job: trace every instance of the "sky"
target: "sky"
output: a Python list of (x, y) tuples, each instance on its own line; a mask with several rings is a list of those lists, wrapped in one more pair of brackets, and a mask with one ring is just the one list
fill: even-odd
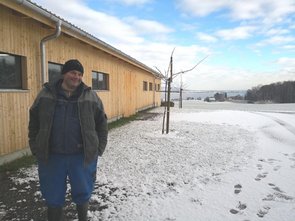
[[(163, 106), (149, 111), (149, 113), (161, 113), (155, 117), (145, 120), (139, 119), (110, 131), (108, 144), (104, 153), (99, 159), (97, 174), (97, 182), (91, 198), (89, 216), (92, 221), (200, 221), (291, 221), (295, 220), (295, 104), (240, 104), (228, 102), (200, 102), (192, 101), (184, 101), (183, 109), (171, 108), (170, 127), (170, 132), (166, 134), (161, 134)], [(10, 178), (14, 183), (9, 190), (10, 195), (18, 191), (16, 202), (9, 205), (4, 201), (0, 202), (0, 212), (7, 213), (6, 221), (10, 216), (18, 220), (44, 220), (32, 217), (30, 207), (39, 214), (43, 205), (40, 192), (36, 186), (38, 178), (38, 169), (34, 166), (11, 174)], [(72, 203), (72, 209), (65, 207), (68, 220), (76, 220), (75, 207)], [(23, 211), (27, 214), (21, 217), (18, 211)], [(69, 192), (67, 200), (71, 200)], [(34, 196), (33, 199), (25, 196)]]
[(33, 0), (34, 2), (119, 50), (152, 68), (160, 71), (163, 75), (167, 75), (169, 62), (173, 49), (173, 74), (190, 69), (205, 58), (195, 69), (182, 75), (178, 75), (173, 82), (174, 86), (180, 86), (182, 81), (183, 89), (202, 90), (246, 90), (256, 86), (291, 80), (295, 80), (295, 0), (205, 0), (71, 0), (63, 0), (61, 5), (60, 0)]

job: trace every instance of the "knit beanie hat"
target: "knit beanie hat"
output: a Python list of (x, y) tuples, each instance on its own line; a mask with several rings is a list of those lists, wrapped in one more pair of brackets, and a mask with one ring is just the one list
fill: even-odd
[(84, 69), (81, 63), (76, 59), (73, 59), (66, 61), (62, 68), (62, 72), (61, 73), (62, 75), (70, 71), (75, 70), (81, 72), (82, 74), (84, 73)]

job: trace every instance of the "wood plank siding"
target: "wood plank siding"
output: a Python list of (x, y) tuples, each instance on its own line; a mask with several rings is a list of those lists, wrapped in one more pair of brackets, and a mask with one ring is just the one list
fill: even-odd
[[(0, 89), (0, 157), (23, 149), (28, 147), (28, 111), (41, 87), (41, 60), (40, 41), (45, 37), (55, 32), (55, 21), (39, 13), (12, 0), (1, 0), (0, 5), (0, 53), (21, 56), (22, 64), (22, 89)], [(127, 117), (134, 114), (138, 111), (150, 107), (160, 105), (160, 92), (155, 89), (159, 87), (161, 81), (157, 75), (153, 70), (113, 48), (82, 35), (62, 25), (62, 34), (57, 38), (45, 43), (46, 51), (45, 55), (46, 61), (46, 66), (49, 62), (57, 64), (62, 64), (67, 60), (73, 58), (80, 60), (84, 67), (84, 73), (83, 80), (87, 85), (92, 86), (92, 71), (104, 73), (108, 75), (108, 90), (98, 90), (97, 92), (103, 102), (109, 119), (117, 119), (121, 117)], [(144, 90), (143, 82), (152, 83), (153, 87), (152, 90)]]

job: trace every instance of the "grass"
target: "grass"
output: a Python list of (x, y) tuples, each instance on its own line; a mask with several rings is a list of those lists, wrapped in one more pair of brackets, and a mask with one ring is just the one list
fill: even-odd
[(120, 127), (129, 123), (130, 122), (135, 120), (137, 116), (137, 114), (133, 115), (129, 117), (125, 118), (120, 118), (120, 119), (115, 121), (108, 124), (108, 129), (110, 130), (114, 128)]
[(18, 159), (8, 163), (6, 163), (0, 166), (0, 172), (12, 172), (17, 170), (21, 168), (24, 168), (29, 167), (36, 163), (35, 157), (31, 155), (24, 155), (24, 156)]
[[(24, 156), (18, 159), (11, 162), (0, 165), (0, 172), (4, 172), (11, 171), (9, 172), (15, 171), (21, 168), (24, 168), (29, 167), (36, 163), (35, 157), (31, 155), (24, 155)], [(127, 124), (136, 119), (138, 115), (136, 114), (126, 118), (122, 118), (116, 121), (109, 123), (108, 126), (109, 130), (113, 129), (114, 128), (120, 127)]]

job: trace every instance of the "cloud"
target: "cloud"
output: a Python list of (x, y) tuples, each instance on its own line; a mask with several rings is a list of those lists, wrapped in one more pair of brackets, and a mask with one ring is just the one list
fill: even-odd
[(252, 0), (242, 1), (220, 0), (205, 0), (207, 1), (199, 0), (178, 0), (177, 3), (178, 7), (186, 13), (195, 16), (206, 16), (212, 13), (222, 11), (223, 13), (227, 12), (229, 17), (235, 20), (247, 20), (260, 19), (264, 23), (270, 24), (275, 23), (282, 22), (286, 16), (295, 12), (295, 4), (294, 0), (279, 0), (281, 1), (273, 0)]
[(199, 0), (178, 0), (177, 2), (177, 6), (185, 12), (190, 13), (195, 16), (205, 16), (209, 14), (220, 10), (227, 7), (228, 5), (228, 0), (217, 0), (219, 1), (213, 0), (205, 0), (207, 1)]
[(253, 26), (243, 26), (239, 27), (231, 29), (226, 29), (220, 30), (216, 32), (216, 35), (224, 39), (225, 40), (231, 40), (246, 39), (252, 36), (253, 30), (254, 32), (257, 28)]
[[(287, 15), (291, 15), (294, 14), (295, 10), (295, 1), (293, 0), (283, 0), (279, 1), (273, 0), (269, 0), (269, 5), (267, 0), (264, 4), (263, 7), (268, 8), (270, 9), (265, 12), (264, 20), (269, 24), (270, 23), (276, 22), (274, 23), (284, 22)], [(262, 0), (261, 0), (262, 2), (264, 1)]]
[(50, 0), (52, 1), (39, 0), (38, 2), (47, 9), (51, 11), (60, 16), (69, 22), (89, 33), (108, 43), (111, 42), (116, 46), (116, 42), (133, 43), (141, 43), (145, 40), (137, 34), (136, 30), (132, 26), (116, 17), (107, 14), (102, 12), (96, 11), (84, 5), (83, 1), (75, 0), (64, 0), (62, 5), (59, 0)]
[(109, 2), (113, 3), (115, 2), (123, 4), (130, 6), (135, 5), (143, 5), (148, 3), (152, 1), (153, 0), (106, 0)]
[(205, 63), (200, 66), (198, 70), (194, 71), (191, 73), (183, 76), (183, 82), (187, 88), (193, 88), (196, 90), (208, 90), (208, 88), (215, 90), (246, 90), (258, 85), (264, 85), (279, 82), (291, 80), (295, 80), (294, 74), (295, 70), (294, 67), (292, 70), (290, 69), (287, 70), (283, 68), (277, 70), (271, 71), (259, 72), (223, 66), (209, 66)]
[(280, 48), (282, 48), (288, 50), (295, 50), (295, 45), (285, 45)]
[(124, 20), (128, 23), (136, 30), (138, 30), (138, 33), (149, 34), (155, 35), (160, 34), (167, 34), (175, 31), (173, 29), (162, 24), (156, 21), (140, 19), (135, 17), (129, 17), (125, 19)]
[(265, 34), (265, 35), (269, 36), (278, 35), (282, 35), (290, 33), (290, 30), (286, 29), (278, 28), (272, 28), (268, 30), (267, 30)]
[(270, 38), (264, 40), (256, 44), (258, 46), (274, 45), (278, 45), (291, 43), (295, 41), (295, 37), (291, 36), (283, 36), (277, 35), (279, 36), (274, 36)]
[(218, 39), (211, 35), (209, 35), (205, 33), (200, 32), (198, 33), (197, 34), (197, 38), (201, 40), (202, 41), (210, 43), (214, 43), (218, 41)]
[(179, 22), (180, 29), (183, 31), (194, 31), (198, 28), (198, 24), (191, 23), (187, 23)]
[(263, 17), (266, 9), (268, 7), (263, 7), (263, 2), (260, 0), (246, 0), (248, 1), (238, 2), (233, 2), (232, 4), (228, 5), (231, 11), (231, 16), (232, 18), (240, 20), (245, 19), (252, 19), (256, 18)]
[(237, 90), (250, 88), (252, 87), (251, 83), (245, 80), (249, 78), (248, 74), (240, 70), (234, 69), (228, 67), (216, 66), (210, 66), (205, 63), (200, 66), (197, 70), (192, 71), (192, 73), (187, 74), (183, 75), (183, 83), (189, 88), (193, 88), (196, 90), (205, 90), (209, 88), (213, 90), (219, 90), (228, 89)]
[(150, 67), (154, 68), (155, 67), (162, 71), (163, 75), (167, 71), (170, 57), (173, 50), (175, 48), (173, 58), (174, 62), (173, 69), (174, 73), (186, 70), (191, 68), (197, 63), (205, 56), (211, 54), (211, 50), (206, 47), (203, 47), (198, 45), (194, 45), (184, 46), (172, 44), (164, 43), (159, 43), (150, 41), (146, 41), (145, 44), (138, 44), (131, 46), (122, 44), (120, 47), (125, 52), (133, 56)]
[(284, 67), (286, 67), (293, 68), (295, 71), (295, 58), (283, 57), (282, 57), (278, 59), (274, 62)]

